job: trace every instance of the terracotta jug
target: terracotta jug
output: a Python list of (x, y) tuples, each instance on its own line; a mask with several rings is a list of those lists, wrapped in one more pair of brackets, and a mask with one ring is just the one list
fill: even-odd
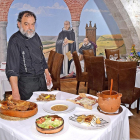
[(115, 91), (112, 91), (111, 96), (110, 94), (110, 90), (104, 90), (104, 91), (97, 93), (98, 99), (98, 104), (102, 111), (107, 112), (116, 112), (119, 108), (120, 107), (122, 94)]

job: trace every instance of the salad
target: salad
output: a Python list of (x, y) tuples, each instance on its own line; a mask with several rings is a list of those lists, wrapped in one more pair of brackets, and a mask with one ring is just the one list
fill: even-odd
[(36, 119), (36, 123), (38, 127), (39, 126), (40, 128), (49, 129), (53, 129), (58, 127), (62, 125), (63, 123), (63, 119), (61, 117), (57, 116), (51, 116), (47, 115), (47, 116), (42, 117), (38, 119)]

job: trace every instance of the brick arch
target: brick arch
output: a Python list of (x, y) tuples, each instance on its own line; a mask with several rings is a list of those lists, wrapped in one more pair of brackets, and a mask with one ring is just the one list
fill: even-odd
[(67, 5), (71, 14), (71, 20), (74, 21), (80, 21), (81, 12), (84, 6), (88, 0), (64, 0), (64, 1)]
[[(131, 46), (132, 44), (136, 44), (134, 45), (139, 46), (140, 42), (140, 39), (138, 35), (138, 32), (134, 26), (125, 8), (123, 7), (125, 6), (122, 2), (121, 0), (103, 0), (110, 11), (116, 22), (119, 28), (122, 35), (123, 39), (125, 43), (126, 49), (129, 54)], [(11, 5), (14, 0), (0, 0), (0, 39), (0, 62), (5, 61), (6, 59), (7, 40), (6, 29), (7, 25), (8, 15), (9, 9)], [(77, 38), (78, 38), (79, 32), (79, 28), (81, 12), (84, 6), (88, 0), (64, 0), (64, 1), (67, 5), (70, 11), (71, 15), (72, 23), (75, 27), (74, 27), (75, 29)], [(136, 48), (136, 49), (140, 50), (140, 48)]]
[(7, 21), (8, 17), (8, 15), (9, 9), (11, 5), (14, 0), (0, 0), (0, 21)]

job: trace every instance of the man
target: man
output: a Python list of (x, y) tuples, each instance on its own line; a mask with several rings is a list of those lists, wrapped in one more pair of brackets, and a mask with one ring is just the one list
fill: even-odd
[(70, 26), (70, 22), (69, 21), (65, 21), (64, 23), (64, 27), (60, 33), (59, 34), (58, 38), (56, 42), (56, 52), (62, 54), (64, 54), (63, 69), (62, 67), (61, 74), (63, 73), (63, 75), (68, 75), (69, 70), (71, 62), (72, 62), (72, 60), (68, 60), (68, 58), (66, 52), (67, 54), (70, 50), (71, 55), (75, 50), (76, 52), (76, 45), (75, 38), (75, 34), (73, 30)]
[[(93, 49), (94, 53), (94, 56), (96, 56), (96, 52), (92, 43), (89, 42), (88, 38), (85, 38), (83, 41), (83, 45), (82, 46), (79, 50), (79, 60), (81, 65), (82, 71), (83, 73), (84, 71), (84, 65), (83, 54), (83, 50), (86, 50)], [(71, 64), (69, 73), (71, 73), (66, 77), (71, 77), (74, 75), (72, 74), (76, 74), (76, 70), (74, 62), (74, 60)]]
[[(43, 54), (42, 51), (43, 47), (40, 39), (35, 30), (36, 17), (35, 14), (29, 11), (24, 11), (19, 13), (17, 21), (17, 25), (19, 29), (16, 33), (12, 35), (9, 41), (8, 46), (7, 54), (6, 73), (7, 77), (9, 80), (11, 85), (12, 91), (12, 95), (13, 99), (18, 100), (28, 100), (32, 95), (34, 91), (46, 91), (47, 89), (47, 85), (51, 85), (51, 78), (48, 71), (48, 67)], [(45, 74), (47, 80), (47, 84), (46, 86)]]

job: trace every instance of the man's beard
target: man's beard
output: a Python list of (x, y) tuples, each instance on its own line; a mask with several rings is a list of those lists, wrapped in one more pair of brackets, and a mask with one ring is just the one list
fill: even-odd
[[(25, 36), (29, 38), (32, 38), (35, 34), (35, 30), (30, 29), (26, 31), (24, 31), (24, 30), (21, 26), (19, 29), (21, 33)], [(33, 31), (31, 33), (27, 33), (30, 31)]]

